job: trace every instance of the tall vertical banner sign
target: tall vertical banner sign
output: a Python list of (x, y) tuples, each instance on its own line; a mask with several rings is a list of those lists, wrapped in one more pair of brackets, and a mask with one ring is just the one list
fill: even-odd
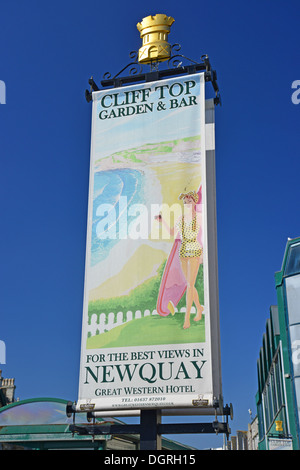
[(213, 120), (204, 116), (213, 116), (213, 110), (206, 109), (204, 73), (165, 80), (94, 92), (93, 99), (89, 199), (79, 394), (76, 410), (121, 411), (138, 410), (144, 408), (160, 408), (175, 413), (184, 410), (200, 414), (211, 407), (214, 399), (221, 395), (215, 219), (214, 178)]

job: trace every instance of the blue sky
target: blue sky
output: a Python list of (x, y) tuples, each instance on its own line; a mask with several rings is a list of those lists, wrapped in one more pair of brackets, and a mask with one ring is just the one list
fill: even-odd
[[(98, 85), (105, 72), (118, 73), (129, 61), (129, 51), (138, 49), (142, 44), (135, 24), (148, 14), (164, 13), (175, 18), (169, 37), (170, 44), (181, 43), (183, 55), (197, 61), (206, 53), (217, 72), (222, 102), (216, 109), (216, 161), (219, 282), (222, 367), (224, 401), (234, 403), (234, 419), (231, 424), (233, 434), (239, 429), (247, 429), (249, 407), (255, 415), (256, 363), (270, 305), (277, 303), (273, 274), (280, 269), (287, 238), (300, 236), (299, 201), (299, 136), (300, 106), (292, 103), (292, 82), (300, 79), (299, 26), (299, 1), (276, 0), (190, 2), (187, 9), (182, 3), (152, 1), (151, 8), (138, 1), (122, 3), (70, 1), (18, 1), (4, 2), (1, 8), (0, 55), (0, 79), (6, 83), (6, 105), (0, 105), (0, 181), (1, 227), (0, 244), (1, 268), (0, 339), (6, 343), (6, 364), (1, 364), (4, 377), (16, 377), (16, 396), (22, 399), (45, 396), (77, 400), (83, 294), (89, 165), (91, 103), (85, 102), (84, 91), (92, 74)], [(221, 437), (212, 436), (176, 436), (177, 439), (200, 448), (219, 445)]]

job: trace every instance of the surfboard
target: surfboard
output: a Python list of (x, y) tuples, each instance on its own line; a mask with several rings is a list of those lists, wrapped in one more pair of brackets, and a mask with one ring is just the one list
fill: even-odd
[[(160, 316), (168, 316), (170, 313), (174, 315), (176, 307), (186, 290), (187, 284), (181, 268), (179, 254), (181, 242), (180, 238), (176, 238), (173, 244), (165, 266), (160, 286), (157, 303), (157, 311)], [(198, 194), (199, 199), (196, 208), (197, 212), (201, 212), (202, 208), (202, 186), (199, 187)], [(199, 229), (198, 238), (202, 246), (201, 237), (201, 230)]]

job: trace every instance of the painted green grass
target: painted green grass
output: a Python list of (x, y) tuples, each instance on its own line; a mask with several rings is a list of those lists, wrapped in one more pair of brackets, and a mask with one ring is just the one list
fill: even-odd
[[(159, 290), (161, 279), (165, 265), (164, 261), (158, 270), (158, 274), (144, 282), (143, 284), (138, 286), (127, 295), (113, 298), (90, 301), (88, 305), (88, 322), (90, 325), (92, 314), (98, 314), (98, 321), (101, 313), (117, 312), (121, 311), (124, 312), (131, 311), (135, 312), (137, 310), (143, 311), (148, 310), (153, 311), (156, 307), (157, 297)], [(181, 306), (177, 307), (181, 309)]]
[[(143, 311), (148, 310), (152, 311), (156, 308), (157, 298), (165, 265), (165, 261), (158, 270), (158, 274), (144, 282), (142, 285), (138, 286), (127, 295), (122, 296), (109, 299), (103, 299), (95, 301), (90, 301), (88, 307), (88, 323), (90, 324), (92, 315), (94, 314), (98, 315), (98, 323), (99, 321), (99, 317), (101, 313), (118, 312), (120, 311), (125, 312), (130, 311), (134, 312), (137, 310)], [(200, 266), (195, 286), (199, 295), (199, 300), (201, 305), (204, 305), (203, 278), (203, 265)], [(178, 310), (186, 306), (186, 297), (185, 293), (177, 306)]]
[(114, 347), (141, 346), (147, 346), (161, 344), (169, 344), (196, 343), (205, 341), (205, 316), (198, 322), (193, 321), (194, 315), (191, 315), (191, 326), (187, 329), (183, 329), (184, 313), (177, 313), (173, 316), (162, 317), (158, 315), (145, 317), (133, 320), (117, 327), (107, 332), (91, 337), (87, 338), (87, 349), (109, 348)]

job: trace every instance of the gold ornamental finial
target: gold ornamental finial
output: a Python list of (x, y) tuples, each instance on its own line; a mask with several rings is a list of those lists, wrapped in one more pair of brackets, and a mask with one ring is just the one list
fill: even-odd
[(154, 16), (151, 15), (146, 17), (140, 22), (137, 24), (137, 28), (143, 41), (143, 46), (139, 49), (138, 60), (141, 63), (147, 63), (164, 61), (170, 58), (171, 52), (171, 46), (167, 41), (171, 26), (175, 19), (164, 14), (157, 14)]

